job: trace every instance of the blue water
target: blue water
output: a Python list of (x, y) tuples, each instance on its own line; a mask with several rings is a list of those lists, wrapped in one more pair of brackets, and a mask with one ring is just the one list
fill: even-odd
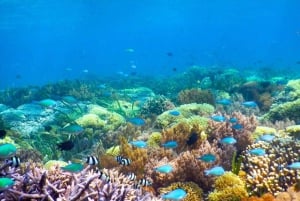
[[(0, 89), (31, 85), (40, 85), (65, 79), (96, 77), (102, 77), (107, 75), (130, 74), (159, 76), (164, 75), (168, 76), (183, 72), (192, 65), (228, 67), (247, 69), (266, 67), (271, 68), (285, 68), (294, 69), (300, 68), (299, 62), (300, 42), (300, 2), (296, 0), (272, 0), (235, 1), (213, 0), (123, 0), (116, 1), (106, 0), (54, 0), (50, 1), (42, 0), (0, 0)], [(128, 51), (129, 47), (133, 52)]]

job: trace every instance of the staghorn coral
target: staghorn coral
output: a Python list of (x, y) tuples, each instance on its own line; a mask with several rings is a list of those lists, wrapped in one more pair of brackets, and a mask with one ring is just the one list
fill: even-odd
[(43, 170), (38, 164), (32, 163), (25, 165), (26, 167), (18, 171), (15, 169), (10, 169), (5, 173), (16, 180), (13, 187), (8, 189), (4, 189), (4, 193), (0, 193), (0, 200), (48, 200), (52, 201), (57, 200), (65, 201), (64, 200), (74, 201), (81, 200), (100, 200), (104, 201), (106, 200), (117, 201), (122, 200), (127, 201), (136, 200), (134, 201), (145, 200), (143, 201), (152, 200), (161, 200), (146, 192), (144, 192), (140, 189), (134, 188), (133, 183), (124, 175), (115, 170), (109, 170), (105, 169), (101, 171), (110, 178), (110, 182), (100, 179), (98, 171), (94, 171), (89, 165), (79, 173), (73, 174), (63, 171), (57, 166), (47, 171)]
[[(285, 191), (290, 186), (296, 182), (296, 180), (299, 176), (299, 172), (296, 170), (289, 169), (285, 166), (299, 160), (300, 154), (300, 142), (292, 139), (286, 138), (282, 139), (278, 139), (274, 140), (270, 143), (260, 141), (248, 146), (246, 151), (243, 154), (243, 169), (247, 174), (246, 183), (248, 188), (252, 194), (256, 195), (260, 195), (263, 193), (269, 192), (275, 195), (279, 192)], [(265, 149), (266, 153), (264, 156), (259, 156), (251, 155), (248, 150), (259, 147)]]
[(228, 120), (231, 116), (237, 118), (239, 124), (240, 124), (244, 127), (241, 129), (236, 129), (232, 128), (232, 124), (228, 121), (224, 122), (216, 122), (212, 120), (209, 121), (209, 125), (207, 129), (208, 139), (211, 143), (214, 140), (220, 141), (223, 138), (227, 136), (233, 136), (237, 141), (236, 146), (238, 153), (242, 152), (247, 146), (253, 142), (253, 140), (251, 136), (255, 129), (257, 125), (257, 121), (255, 116), (254, 115), (250, 116), (249, 117), (244, 115), (239, 112), (234, 112), (230, 115), (232, 116), (224, 115)]
[(159, 192), (162, 194), (164, 194), (170, 191), (174, 190), (178, 188), (182, 188), (183, 189), (187, 192), (187, 196), (181, 201), (199, 201), (203, 200), (203, 192), (202, 190), (196, 183), (192, 182), (175, 182), (168, 186), (163, 188), (159, 189)]
[(211, 105), (214, 105), (215, 103), (214, 97), (211, 91), (207, 90), (203, 90), (194, 88), (193, 89), (189, 89), (183, 90), (178, 93), (178, 95), (177, 99), (180, 104), (197, 103), (207, 103)]
[(208, 199), (210, 201), (221, 201), (219, 200), (226, 201), (240, 200), (243, 198), (249, 197), (245, 187), (245, 183), (236, 175), (230, 172), (226, 172), (225, 174), (221, 176), (216, 179), (214, 184), (215, 190), (209, 194)]

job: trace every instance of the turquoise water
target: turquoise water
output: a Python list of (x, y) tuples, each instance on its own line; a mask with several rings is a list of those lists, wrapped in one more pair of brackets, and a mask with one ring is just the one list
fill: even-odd
[(220, 0), (210, 1), (181, 0), (167, 1), (124, 1), (61, 1), (9, 1), (1, 0), (0, 5), (0, 71), (1, 77), (0, 88), (4, 89), (10, 87), (33, 85), (39, 85), (64, 79), (85, 78), (98, 78), (107, 75), (116, 75), (121, 72), (127, 75), (147, 75), (156, 76), (160, 75), (171, 76), (177, 73), (182, 73), (192, 65), (201, 65), (210, 68), (216, 66), (222, 68), (232, 67), (245, 69), (262, 68), (280, 69), (284, 68), (299, 69), (300, 30), (298, 22), (300, 15), (298, 11), (299, 2), (295, 0), (287, 1), (262, 1), (225, 2)]

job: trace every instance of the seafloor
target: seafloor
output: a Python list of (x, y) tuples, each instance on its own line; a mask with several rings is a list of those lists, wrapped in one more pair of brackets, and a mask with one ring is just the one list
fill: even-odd
[(177, 72), (168, 77), (151, 77), (135, 75), (120, 75), (96, 79), (66, 80), (41, 86), (32, 86), (2, 90), (0, 94), (0, 156), (1, 160), (0, 193), (0, 200), (98, 200), (102, 201), (143, 200), (200, 200), (219, 201), (276, 200), (293, 201), (300, 200), (300, 125), (296, 125), (300, 122), (300, 80), (297, 74), (285, 74), (272, 69), (262, 69), (250, 72), (233, 69), (207, 68), (194, 66), (185, 72)]

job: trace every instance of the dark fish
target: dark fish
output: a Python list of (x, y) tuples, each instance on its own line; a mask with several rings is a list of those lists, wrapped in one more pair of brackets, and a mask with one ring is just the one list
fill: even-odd
[(45, 125), (44, 128), (45, 131), (50, 132), (52, 129), (53, 128), (49, 125)]
[(300, 61), (297, 61), (296, 64), (300, 65)]
[(118, 156), (117, 155), (116, 160), (120, 165), (126, 166), (130, 165), (131, 161), (129, 158), (126, 158), (122, 156)]
[(19, 157), (15, 156), (11, 157), (11, 158), (6, 160), (6, 163), (10, 165), (9, 166), (17, 168), (18, 167), (19, 167), (21, 162)]
[(2, 139), (6, 136), (7, 132), (4, 130), (0, 130), (0, 138)]
[(196, 143), (198, 139), (198, 137), (197, 133), (192, 133), (189, 137), (187, 141), (186, 140), (187, 145), (191, 146), (192, 145)]
[(98, 159), (94, 156), (89, 156), (87, 157), (85, 162), (89, 165), (97, 165), (98, 163)]
[(173, 70), (171, 71), (176, 72), (177, 70), (177, 68), (175, 67), (171, 69)]
[(173, 55), (173, 53), (171, 52), (167, 52), (166, 55), (170, 57), (174, 56)]
[(17, 79), (21, 79), (23, 77), (19, 74), (18, 74), (14, 77)]
[(62, 151), (63, 150), (67, 151), (72, 149), (74, 146), (74, 145), (73, 141), (69, 140), (62, 142), (57, 144), (58, 148)]

